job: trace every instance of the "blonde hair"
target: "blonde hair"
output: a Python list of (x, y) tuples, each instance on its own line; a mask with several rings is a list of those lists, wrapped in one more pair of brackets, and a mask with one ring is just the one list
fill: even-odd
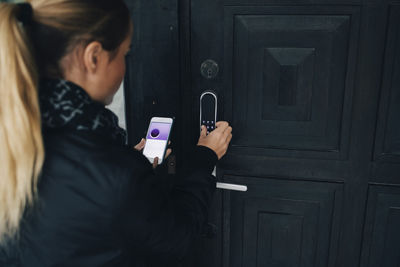
[(17, 236), (21, 220), (26, 209), (34, 204), (38, 192), (37, 187), (45, 155), (41, 129), (41, 117), (38, 96), (38, 85), (39, 77), (48, 77), (63, 78), (63, 72), (60, 65), (61, 59), (70, 52), (77, 44), (88, 44), (93, 41), (99, 41), (105, 50), (115, 53), (128, 35), (130, 28), (130, 20), (129, 11), (123, 0), (34, 0), (30, 1), (34, 11), (31, 25), (22, 26), (17, 18), (21, 11), (19, 5), (10, 3), (0, 3), (0, 165), (0, 244), (11, 238)]
[(0, 3), (0, 10), (0, 129), (0, 160), (1, 164), (0, 173), (0, 242), (8, 237), (12, 237), (17, 232), (21, 218), (26, 206), (32, 204), (37, 190), (38, 179), (44, 160), (44, 151), (42, 139), (40, 113), (38, 98), (38, 77), (28, 36), (16, 18), (19, 11), (15, 4)]

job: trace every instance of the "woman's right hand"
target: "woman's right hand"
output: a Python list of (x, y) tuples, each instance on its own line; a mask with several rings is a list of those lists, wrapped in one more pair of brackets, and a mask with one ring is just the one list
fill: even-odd
[(219, 160), (225, 155), (232, 137), (232, 127), (230, 127), (228, 122), (224, 121), (220, 121), (216, 123), (216, 129), (211, 132), (207, 135), (207, 130), (206, 126), (202, 125), (200, 137), (197, 146), (205, 146), (213, 150), (217, 155)]

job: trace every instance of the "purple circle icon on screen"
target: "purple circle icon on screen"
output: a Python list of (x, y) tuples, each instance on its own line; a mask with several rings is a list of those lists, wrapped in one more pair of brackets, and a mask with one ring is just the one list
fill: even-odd
[(153, 138), (157, 138), (159, 136), (160, 132), (161, 131), (157, 129), (153, 129), (151, 132), (151, 137)]

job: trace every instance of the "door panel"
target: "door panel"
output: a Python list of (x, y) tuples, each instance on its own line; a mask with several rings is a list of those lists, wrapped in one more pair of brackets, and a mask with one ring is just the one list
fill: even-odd
[(225, 118), (229, 119), (236, 130), (231, 153), (250, 154), (256, 150), (261, 154), (301, 158), (305, 157), (343, 159), (347, 157), (351, 103), (351, 94), (354, 78), (354, 68), (356, 56), (358, 23), (358, 8), (325, 8), (309, 7), (300, 9), (292, 7), (226, 7), (224, 16), (225, 20), (225, 84), (224, 88), (225, 102)]
[(389, 21), (386, 44), (386, 50), (381, 96), (379, 115), (377, 126), (377, 132), (375, 144), (373, 181), (382, 182), (400, 183), (398, 174), (400, 173), (400, 126), (399, 122), (400, 106), (400, 17), (400, 4), (389, 5)]
[(224, 192), (224, 241), (230, 243), (229, 250), (222, 253), (227, 256), (223, 266), (274, 266), (278, 267), (291, 266), (328, 266), (328, 257), (335, 257), (336, 246), (339, 232), (343, 184), (337, 183), (329, 183), (305, 181), (292, 181), (286, 180), (245, 177), (225, 176), (224, 181), (248, 185), (248, 192), (239, 193), (233, 192)]
[(400, 236), (399, 226), (400, 220), (400, 189), (398, 186), (400, 183), (399, 175), (400, 171), (400, 129), (398, 121), (400, 110), (400, 26), (400, 4), (392, 4), (388, 6), (388, 28), (386, 36), (385, 51), (381, 89), (380, 104), (377, 124), (372, 169), (370, 182), (382, 184), (386, 184), (386, 186), (371, 184), (369, 190), (365, 225), (361, 266), (400, 266), (399, 250)]
[(369, 191), (368, 207), (367, 212), (364, 244), (363, 249), (361, 266), (377, 267), (386, 266), (399, 266), (400, 264), (399, 250), (400, 238), (400, 230), (399, 226), (400, 218), (400, 188), (392, 188), (388, 186), (371, 186)]

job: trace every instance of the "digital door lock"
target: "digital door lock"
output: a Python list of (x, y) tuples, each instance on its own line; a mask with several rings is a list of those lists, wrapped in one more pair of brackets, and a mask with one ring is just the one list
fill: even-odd
[[(201, 131), (201, 126), (204, 125), (207, 127), (207, 134), (214, 130), (215, 131), (217, 118), (218, 100), (217, 94), (211, 90), (207, 90), (201, 94), (200, 99), (200, 133)], [(240, 191), (247, 191), (247, 186), (234, 184), (222, 183), (217, 182), (217, 188), (222, 189)], [(214, 176), (216, 176), (216, 168), (215, 166), (213, 173)]]

